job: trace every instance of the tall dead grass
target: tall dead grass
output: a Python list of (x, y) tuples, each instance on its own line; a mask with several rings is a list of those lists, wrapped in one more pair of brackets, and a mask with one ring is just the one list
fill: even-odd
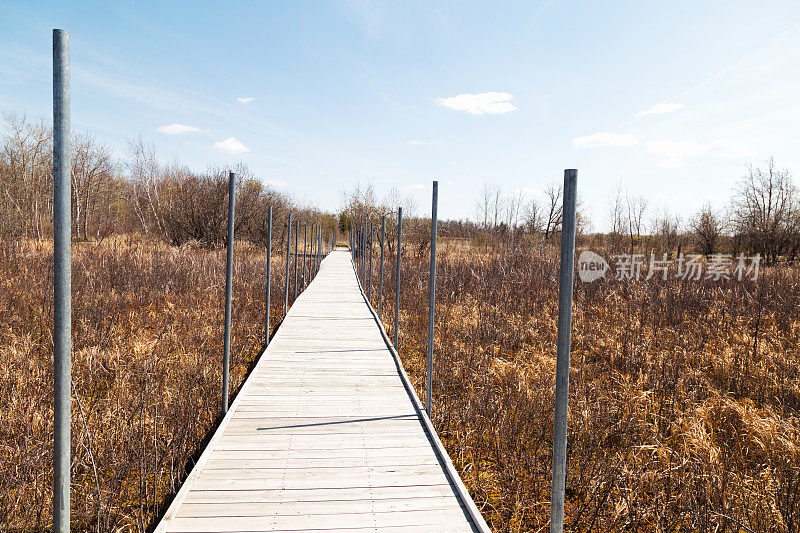
[[(179, 248), (127, 237), (116, 237), (101, 244), (74, 244), (73, 261), (72, 528), (79, 531), (145, 530), (168, 503), (218, 421), (221, 407), (221, 371), (225, 249), (214, 251), (186, 246)], [(4, 413), (0, 433), (0, 530), (49, 530), (52, 513), (52, 313), (52, 244), (33, 242), (0, 242), (0, 358), (0, 412)], [(263, 345), (266, 255), (259, 249), (237, 244), (235, 254), (231, 365), (231, 387), (235, 393)], [(273, 266), (272, 322), (274, 327), (282, 318), (284, 262), (276, 257)]]
[[(797, 531), (800, 527), (800, 282), (798, 267), (768, 268), (757, 282), (656, 280), (635, 282), (609, 280), (575, 284), (571, 375), (566, 522), (570, 530), (715, 531)], [(443, 245), (438, 264), (433, 421), (470, 491), (495, 531), (543, 531), (548, 527), (558, 289), (558, 255), (554, 248), (525, 246), (504, 250)], [(424, 394), (427, 327), (427, 257), (403, 256), (399, 351), (419, 393)], [(394, 267), (387, 269), (383, 319), (390, 332), (393, 325)]]

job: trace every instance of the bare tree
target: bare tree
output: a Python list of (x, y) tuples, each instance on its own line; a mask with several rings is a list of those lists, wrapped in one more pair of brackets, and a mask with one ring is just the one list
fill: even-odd
[(673, 215), (666, 207), (661, 212), (657, 214), (653, 221), (651, 232), (658, 240), (658, 244), (665, 253), (671, 255), (673, 249), (677, 248), (681, 224), (681, 218), (678, 214)]
[(75, 237), (80, 240), (88, 240), (90, 224), (101, 225), (103, 216), (111, 207), (115, 200), (114, 168), (110, 149), (104, 145), (98, 143), (90, 134), (73, 134), (73, 153), (71, 174), (73, 201), (73, 217)]
[(545, 239), (549, 239), (553, 234), (560, 230), (562, 222), (563, 205), (562, 200), (562, 186), (551, 183), (546, 186), (544, 192), (546, 197), (545, 204), (544, 231), (544, 235)]
[(476, 213), (478, 222), (486, 229), (495, 229), (501, 222), (504, 206), (501, 185), (485, 183), (476, 202)]
[(704, 255), (709, 256), (715, 253), (719, 239), (723, 231), (723, 223), (721, 217), (715, 212), (710, 204), (706, 203), (696, 215), (691, 220), (689, 225), (697, 247)]
[(633, 254), (635, 245), (640, 241), (644, 222), (644, 215), (646, 211), (648, 203), (647, 198), (643, 196), (635, 197), (626, 194), (625, 198), (625, 202), (627, 218), (626, 223), (630, 246), (630, 253)]
[(538, 201), (534, 198), (532, 198), (524, 205), (524, 224), (526, 231), (532, 234), (544, 233), (544, 225), (542, 208)]
[(129, 142), (129, 158), (124, 165), (128, 173), (128, 179), (131, 186), (130, 191), (129, 201), (140, 222), (142, 229), (145, 233), (155, 232), (159, 234), (164, 234), (164, 225), (159, 215), (162, 211), (161, 207), (160, 188), (163, 180), (160, 166), (155, 147), (151, 145), (146, 145), (141, 137)]
[(6, 131), (0, 156), (0, 231), (8, 235), (43, 238), (46, 224), (51, 220), (52, 206), (52, 130), (42, 121), (35, 123), (29, 122), (25, 116), (3, 115)]
[(732, 202), (732, 210), (734, 230), (748, 249), (754, 252), (760, 252), (767, 262), (775, 262), (782, 253), (796, 249), (796, 242), (799, 236), (797, 226), (798, 199), (798, 193), (788, 169), (779, 169), (775, 167), (774, 160), (770, 157), (764, 169), (748, 166), (748, 174), (741, 179)]
[(519, 219), (524, 197), (522, 191), (516, 190), (506, 196), (505, 207), (506, 214), (505, 221), (507, 226), (513, 231), (519, 224)]

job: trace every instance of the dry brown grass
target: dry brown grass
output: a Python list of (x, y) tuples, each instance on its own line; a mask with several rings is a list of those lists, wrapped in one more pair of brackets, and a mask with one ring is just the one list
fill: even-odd
[[(567, 522), (571, 530), (714, 531), (794, 531), (800, 527), (800, 380), (800, 269), (783, 267), (764, 271), (760, 282), (600, 282), (576, 285), (571, 384)], [(107, 243), (76, 245), (73, 260), (73, 527), (78, 530), (144, 530), (157, 518), (218, 420), (220, 401), (224, 251), (172, 247), (119, 236)], [(501, 251), (444, 243), (439, 261), (434, 422), (466, 483), (491, 525), (496, 531), (540, 531), (548, 525), (558, 260), (553, 250), (536, 246)], [(50, 520), (52, 421), (52, 245), (31, 243), (0, 243), (0, 355), (6, 363), (0, 371), (0, 406), (5, 420), (0, 432), (0, 530), (46, 530)], [(265, 256), (255, 248), (236, 246), (232, 385), (240, 384), (262, 345)], [(404, 258), (400, 351), (417, 389), (423, 393), (427, 305), (427, 258)], [(273, 263), (273, 316), (279, 320), (282, 306), (282, 259)], [(383, 317), (391, 336), (393, 291), (387, 289)], [(393, 268), (387, 265), (386, 287), (394, 287)]]
[[(758, 282), (604, 281), (575, 285), (568, 460), (566, 524), (570, 530), (713, 531), (797, 531), (800, 527), (800, 280), (800, 268), (767, 268)], [(463, 243), (444, 245), (438, 262), (434, 423), (471, 492), (494, 531), (542, 531), (548, 527), (558, 282), (556, 250), (529, 245), (512, 250), (465, 249)], [(427, 258), (404, 257), (399, 351), (421, 397), (424, 393), (427, 322)], [(394, 267), (388, 269), (384, 322), (392, 335)]]
[[(225, 252), (182, 247), (177, 248), (127, 237), (117, 237), (98, 246), (91, 244), (74, 244), (73, 269), (72, 521), (74, 530), (145, 530), (164, 508), (218, 421), (221, 403), (221, 369)], [(0, 412), (4, 413), (0, 434), (0, 530), (48, 530), (51, 519), (52, 447), (52, 244), (33, 242), (0, 242), (0, 355), (4, 363), (0, 369)], [(235, 255), (231, 366), (231, 391), (237, 390), (263, 344), (266, 255), (257, 248), (237, 244)], [(272, 326), (281, 319), (283, 303), (283, 260), (273, 258)]]

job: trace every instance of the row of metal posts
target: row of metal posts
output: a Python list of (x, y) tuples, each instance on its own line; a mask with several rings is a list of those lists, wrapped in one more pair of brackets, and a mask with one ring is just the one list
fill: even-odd
[[(71, 230), (70, 61), (68, 32), (57, 29), (53, 31), (53, 97), (54, 299), (54, 377), (53, 530), (58, 533), (68, 533), (70, 522), (71, 320)], [(555, 404), (551, 498), (551, 533), (563, 531), (572, 302), (575, 236), (575, 207), (577, 192), (577, 170), (567, 169), (564, 175), (563, 218), (562, 224)], [(229, 172), (229, 189), (223, 366), (223, 415), (228, 411), (228, 403), (235, 195), (235, 173)], [(431, 416), (436, 265), (438, 182), (434, 181), (432, 198), (431, 243), (429, 290), (426, 413)], [(373, 226), (365, 216), (363, 231), (351, 232), (350, 245), (354, 265), (362, 280), (368, 284), (367, 296), (371, 299), (372, 273)], [(402, 208), (398, 208), (394, 333), (394, 347), (398, 346), (402, 244)], [(264, 346), (269, 344), (272, 234), (272, 207), (268, 208), (267, 277)], [(318, 224), (312, 224), (309, 278), (313, 278), (319, 270), (325, 242)], [(292, 222), (290, 212), (287, 227), (286, 273), (284, 292), (284, 311), (288, 313)], [(379, 318), (382, 311), (383, 271), (386, 216), (382, 218), (378, 308)], [(296, 220), (294, 264), (294, 297), (297, 298), (297, 266), (299, 222)], [(306, 239), (304, 235), (302, 288), (306, 287)], [(335, 234), (330, 243), (331, 251), (335, 246)], [(369, 257), (364, 253), (368, 245)]]

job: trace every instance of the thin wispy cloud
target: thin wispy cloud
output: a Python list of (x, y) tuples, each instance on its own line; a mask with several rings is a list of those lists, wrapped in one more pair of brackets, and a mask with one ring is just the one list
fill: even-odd
[(247, 147), (240, 141), (234, 137), (229, 138), (225, 139), (214, 143), (214, 147), (217, 149), (230, 154), (236, 154), (248, 152), (251, 150)]
[(180, 135), (190, 133), (204, 133), (209, 131), (192, 126), (176, 123), (166, 125), (156, 128), (157, 132), (166, 134), (171, 135)]
[(458, 183), (457, 181), (453, 180), (447, 180), (446, 179), (445, 184), (450, 185), (457, 185)]
[(648, 110), (637, 113), (637, 116), (642, 116), (662, 114), (668, 114), (673, 113), (685, 107), (684, 103), (661, 103), (653, 106)]
[(271, 187), (278, 188), (288, 188), (288, 183), (282, 180), (276, 179), (272, 179), (274, 180), (268, 180), (266, 181), (266, 185)]
[(423, 184), (412, 184), (410, 185), (404, 186), (399, 189), (403, 190), (423, 190), (427, 187)]
[(248, 97), (237, 97), (237, 102), (243, 104), (247, 104), (254, 101), (256, 97), (250, 96), (246, 96)]
[(487, 92), (475, 94), (466, 93), (451, 97), (441, 97), (436, 100), (438, 104), (453, 110), (466, 112), (474, 115), (495, 114), (503, 114), (519, 109), (509, 102), (515, 95), (504, 92)]
[(665, 158), (660, 166), (665, 167), (674, 167), (681, 166), (687, 158), (705, 155), (724, 157), (748, 157), (754, 155), (753, 151), (744, 143), (736, 139), (723, 138), (705, 143), (690, 141), (655, 141), (644, 144), (649, 151), (656, 155)]
[(415, 145), (430, 145), (437, 144), (437, 143), (429, 141), (419, 140), (413, 140), (408, 142), (408, 144)]
[(633, 146), (638, 144), (638, 140), (632, 135), (626, 134), (617, 134), (606, 132), (600, 132), (586, 136), (580, 136), (573, 139), (573, 146), (577, 148), (590, 148), (611, 146), (618, 147)]

